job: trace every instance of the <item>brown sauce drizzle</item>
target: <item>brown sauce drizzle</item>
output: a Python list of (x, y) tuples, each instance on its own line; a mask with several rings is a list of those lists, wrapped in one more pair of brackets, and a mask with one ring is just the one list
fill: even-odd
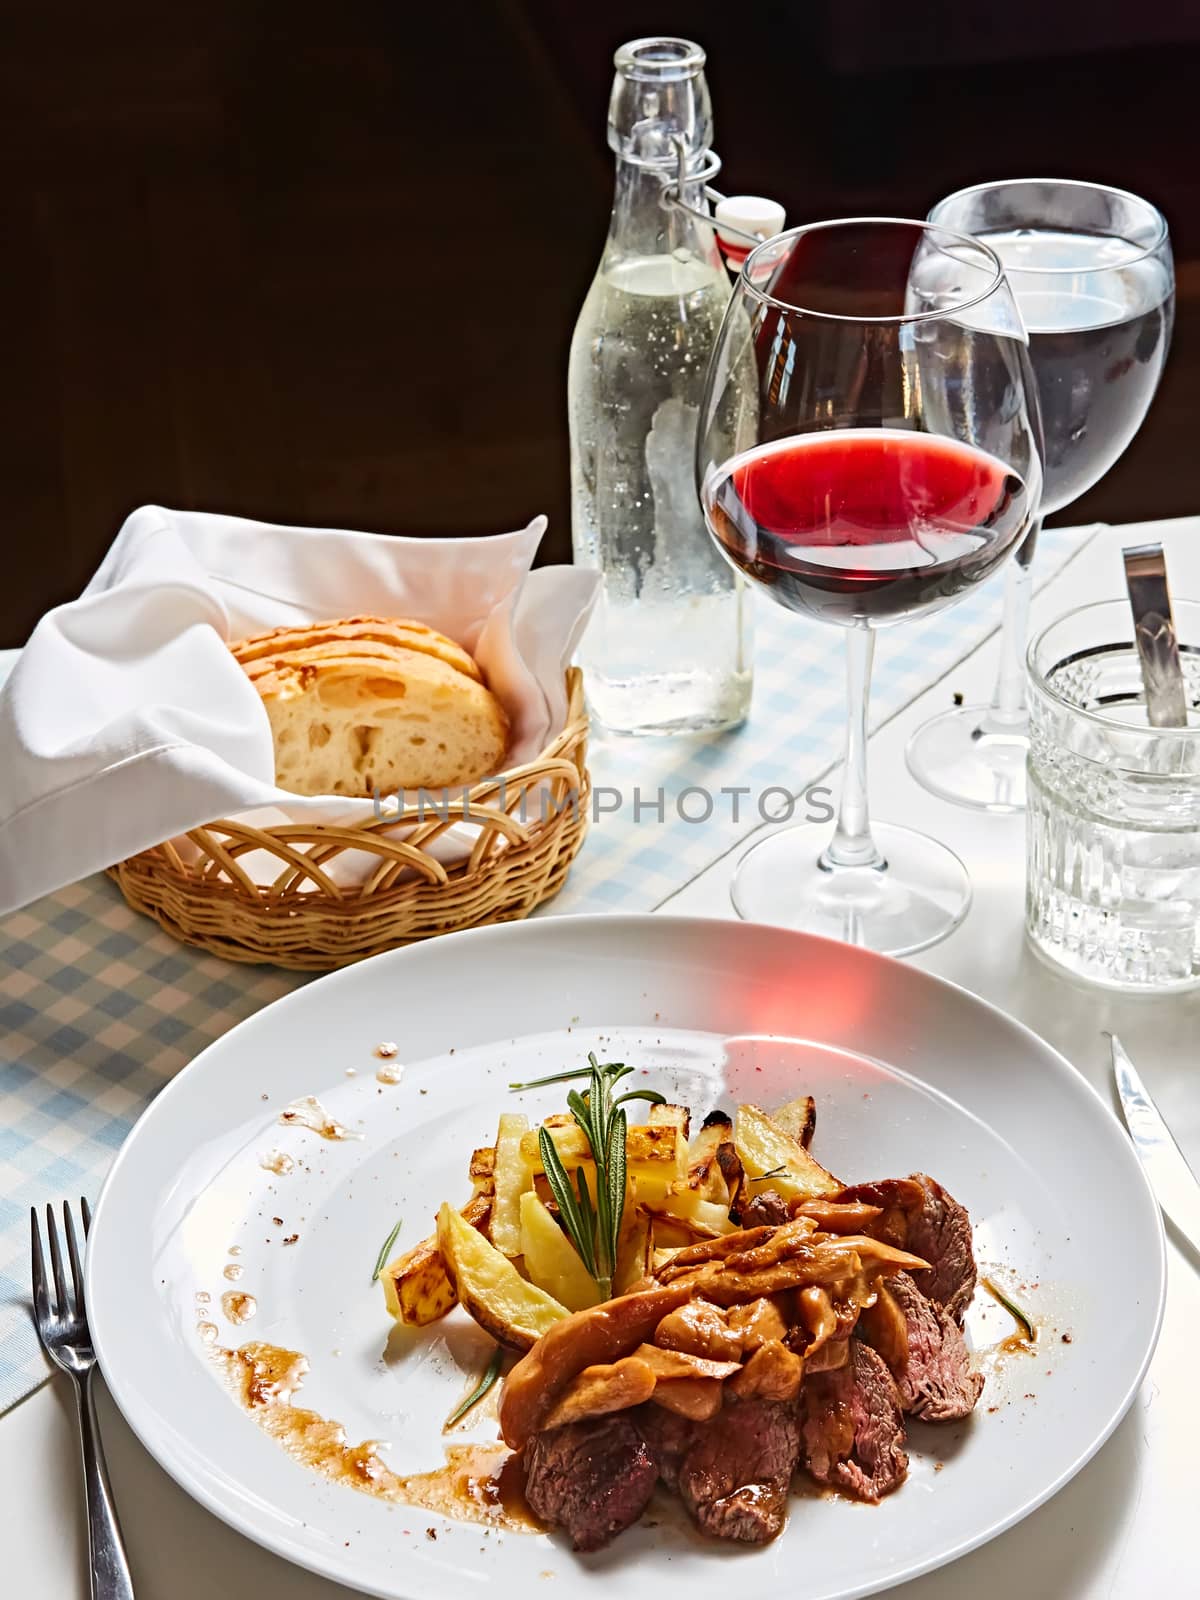
[(474, 1522), (510, 1532), (545, 1532), (524, 1501), (521, 1459), (503, 1445), (471, 1444), (447, 1446), (445, 1465), (428, 1472), (400, 1477), (381, 1459), (377, 1440), (349, 1443), (343, 1425), (291, 1403), (308, 1370), (308, 1359), (300, 1353), (258, 1341), (237, 1348), (210, 1351), (240, 1406), (297, 1461), (326, 1477), (382, 1499), (418, 1506), (455, 1520)]
[(238, 1402), (266, 1433), (280, 1443), (290, 1456), (331, 1479), (343, 1481), (368, 1492), (387, 1495), (399, 1481), (377, 1454), (375, 1441), (348, 1444), (343, 1426), (290, 1403), (290, 1396), (299, 1386), (309, 1366), (303, 1354), (255, 1341), (235, 1350), (221, 1349), (212, 1352)]
[(457, 1520), (480, 1523), (517, 1532), (547, 1532), (531, 1511), (524, 1497), (524, 1474), (519, 1457), (502, 1445), (465, 1444), (446, 1446), (446, 1465), (432, 1471), (399, 1479), (397, 1498)]
[(246, 1323), (257, 1313), (257, 1302), (253, 1296), (244, 1292), (231, 1290), (224, 1293), (221, 1298), (221, 1305), (224, 1314), (229, 1321), (236, 1324)]
[(993, 1351), (1000, 1356), (1023, 1354), (1030, 1355), (1035, 1354), (1035, 1344), (1028, 1339), (1025, 1335), (1018, 1331), (1007, 1336), (992, 1347)]
[(1005, 1304), (1001, 1294), (996, 1285), (989, 1277), (983, 1276), (979, 1280), (982, 1287), (1012, 1316), (1016, 1326), (1013, 1332), (998, 1341), (980, 1354), (998, 1360), (1008, 1356), (1035, 1354), (1039, 1330), (1038, 1322), (1030, 1317), (1031, 1339), (1028, 1331)]
[(302, 1096), (294, 1101), (279, 1114), (278, 1122), (287, 1126), (300, 1126), (316, 1133), (322, 1138), (332, 1142), (337, 1141), (358, 1139), (362, 1136), (347, 1129), (326, 1110), (315, 1096)]

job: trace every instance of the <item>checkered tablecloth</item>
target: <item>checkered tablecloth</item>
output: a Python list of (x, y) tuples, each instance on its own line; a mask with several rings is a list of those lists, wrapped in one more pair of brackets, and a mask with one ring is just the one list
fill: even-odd
[[(84, 1194), (94, 1200), (115, 1153), (153, 1094), (205, 1046), (251, 1013), (306, 981), (304, 975), (231, 964), (179, 945), (152, 922), (129, 909), (109, 880), (98, 876), (66, 888), (0, 922), (0, 1413), (40, 1383), (48, 1371), (29, 1317), (29, 1206)], [(759, 603), (756, 621), (756, 681), (752, 718), (732, 734), (697, 739), (595, 740), (591, 760), (594, 783), (621, 796), (620, 806), (596, 820), (566, 887), (546, 913), (653, 909), (761, 824), (754, 797), (775, 786), (794, 795), (819, 782), (839, 756), (844, 726), (843, 664), (835, 633)], [(933, 618), (882, 632), (877, 649), (871, 720), (877, 727), (954, 668), (999, 621), (1001, 586), (996, 582)], [(1087, 542), (1078, 530), (1044, 533), (1036, 564), (1039, 584), (1051, 579)], [(690, 822), (679, 816), (678, 798), (689, 787), (713, 793), (739, 786), (750, 790), (735, 822), (730, 799), (720, 799), (706, 822)], [(684, 813), (699, 816), (706, 806), (701, 795), (685, 797)], [(656, 800), (664, 790), (661, 822)]]

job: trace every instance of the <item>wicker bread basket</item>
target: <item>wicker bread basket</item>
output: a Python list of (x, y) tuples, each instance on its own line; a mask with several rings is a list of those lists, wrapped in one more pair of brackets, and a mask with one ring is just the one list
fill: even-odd
[[(523, 918), (559, 891), (586, 832), (590, 783), (586, 762), (588, 728), (580, 672), (572, 667), (567, 674), (568, 713), (565, 727), (536, 760), (476, 785), (465, 799), (419, 810), (416, 804), (352, 826), (298, 825), (258, 828), (233, 820), (219, 820), (186, 835), (199, 854), (187, 861), (170, 842), (142, 852), (109, 869), (128, 903), (178, 938), (232, 960), (316, 971), (331, 969), (419, 939), (481, 925)], [(469, 858), (447, 865), (438, 859), (434, 846), (450, 828), (465, 821), (478, 830)], [(376, 860), (364, 882), (339, 886), (334, 863), (347, 850), (369, 853)], [(247, 853), (266, 851), (278, 861), (278, 875), (265, 884), (258, 854), (253, 880), (239, 862)], [(402, 840), (388, 836), (408, 823), (412, 828)]]

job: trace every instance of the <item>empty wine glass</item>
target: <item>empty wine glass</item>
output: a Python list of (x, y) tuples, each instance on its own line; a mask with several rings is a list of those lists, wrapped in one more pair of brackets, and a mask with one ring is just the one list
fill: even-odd
[[(953, 851), (920, 833), (869, 821), (866, 764), (867, 702), (876, 627), (944, 607), (990, 575), (1023, 538), (1037, 509), (1042, 475), (1027, 340), (998, 256), (984, 243), (932, 224), (894, 219), (854, 219), (793, 229), (756, 248), (745, 261), (710, 364), (699, 426), (697, 473), (708, 528), (723, 555), (779, 605), (843, 628), (847, 644), (849, 720), (839, 817), (831, 840), (820, 827), (797, 826), (772, 834), (743, 857), (733, 888), (734, 906), (746, 918), (818, 932), (896, 955), (919, 949), (946, 935), (964, 915), (971, 895), (967, 873)], [(803, 715), (804, 685), (797, 681), (797, 715)]]
[(992, 703), (949, 711), (920, 727), (909, 742), (907, 757), (912, 774), (930, 791), (952, 801), (992, 811), (1015, 811), (1024, 807), (1027, 734), (1024, 661), (1034, 548), (1043, 517), (1065, 508), (1101, 479), (1127, 448), (1145, 417), (1163, 370), (1173, 324), (1174, 278), (1167, 224), (1154, 206), (1125, 191), (1082, 182), (1040, 179), (986, 183), (954, 193), (931, 210), (930, 221), (980, 237), (999, 254), (1027, 329), (1044, 433), (1045, 478), (1040, 516), (1008, 568), (1000, 672)]

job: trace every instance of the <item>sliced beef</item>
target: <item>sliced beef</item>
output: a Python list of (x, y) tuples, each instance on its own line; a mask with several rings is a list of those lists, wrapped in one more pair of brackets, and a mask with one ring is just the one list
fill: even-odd
[(700, 1529), (716, 1537), (754, 1544), (770, 1542), (783, 1528), (791, 1478), (800, 1458), (800, 1431), (795, 1405), (780, 1402), (753, 1400), (729, 1403), (709, 1422), (696, 1427), (694, 1438), (679, 1467), (679, 1492)]
[(596, 1551), (637, 1520), (651, 1498), (658, 1476), (658, 1465), (637, 1426), (628, 1414), (620, 1413), (555, 1428), (535, 1435), (526, 1448), (526, 1497), (531, 1508), (542, 1521), (565, 1528), (577, 1551)]
[(637, 1409), (635, 1416), (637, 1424), (650, 1451), (656, 1461), (659, 1475), (666, 1486), (673, 1491), (678, 1489), (680, 1468), (684, 1457), (694, 1440), (698, 1425), (690, 1419), (651, 1402)]
[(903, 1315), (905, 1326), (904, 1360), (891, 1366), (905, 1411), (930, 1422), (958, 1421), (972, 1411), (985, 1384), (982, 1374), (971, 1371), (968, 1352), (960, 1328), (948, 1311), (923, 1295), (909, 1275), (901, 1272), (888, 1280), (887, 1291)]
[(931, 1177), (918, 1173), (907, 1179), (892, 1179), (852, 1186), (834, 1198), (844, 1201), (859, 1200), (885, 1208), (876, 1225), (869, 1225), (866, 1230), (930, 1261), (930, 1267), (911, 1274), (920, 1291), (945, 1309), (960, 1325), (975, 1288), (977, 1275), (970, 1220), (965, 1208)]
[(907, 1474), (908, 1461), (899, 1393), (886, 1365), (878, 1353), (857, 1339), (852, 1339), (846, 1366), (808, 1377), (801, 1395), (804, 1414), (802, 1433), (804, 1456), (809, 1471), (817, 1480), (845, 1490), (872, 1503), (901, 1485)]
[(790, 1212), (787, 1202), (776, 1190), (766, 1189), (754, 1196), (740, 1213), (740, 1221), (743, 1228), (765, 1225), (778, 1226), (790, 1220)]
[(909, 1217), (909, 1250), (931, 1262), (931, 1269), (913, 1274), (915, 1284), (925, 1296), (941, 1305), (959, 1325), (974, 1294), (977, 1278), (970, 1220), (966, 1209), (933, 1179), (923, 1174), (913, 1174), (914, 1180), (921, 1185), (925, 1195), (923, 1205)]

